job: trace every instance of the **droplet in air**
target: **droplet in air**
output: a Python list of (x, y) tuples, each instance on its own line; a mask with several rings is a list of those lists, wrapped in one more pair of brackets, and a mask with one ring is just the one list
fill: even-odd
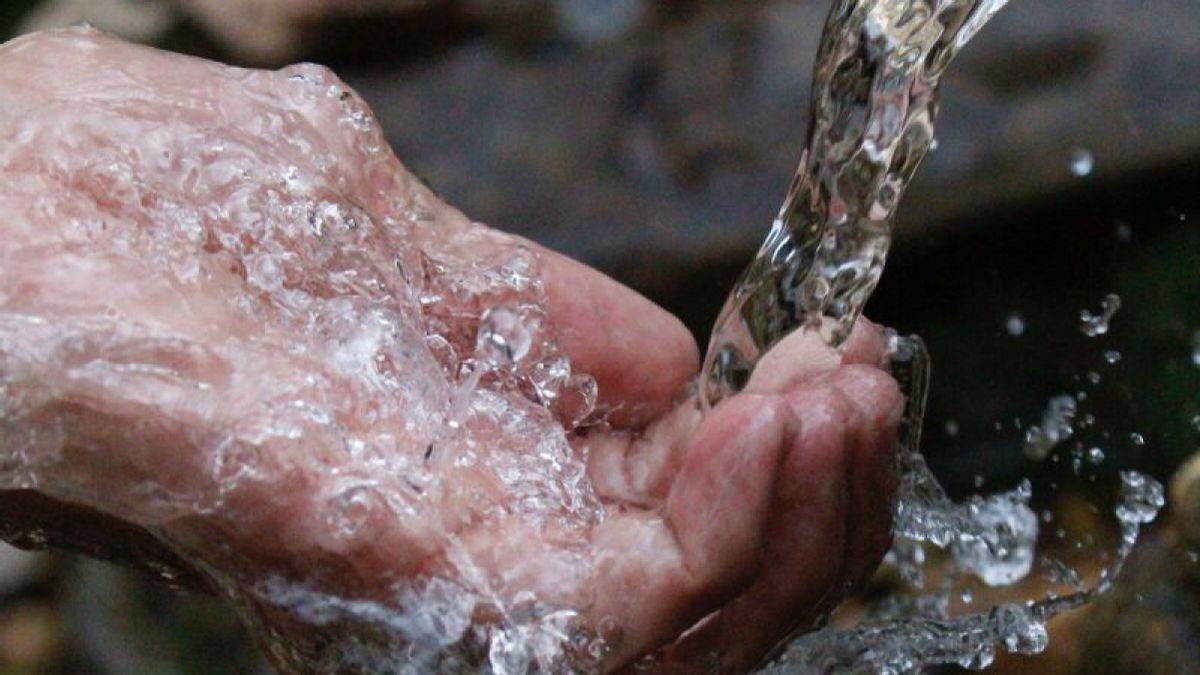
[(957, 436), (960, 430), (957, 421), (952, 419), (947, 419), (944, 425), (944, 431), (946, 436), (952, 438)]
[(1132, 240), (1132, 236), (1133, 234), (1131, 226), (1123, 222), (1118, 222), (1114, 229), (1114, 233), (1119, 242), (1126, 243)]
[(1099, 447), (1093, 447), (1088, 452), (1088, 460), (1093, 464), (1099, 464), (1103, 462), (1105, 458), (1105, 455), (1103, 449)]
[(1138, 472), (1126, 471), (1121, 473), (1121, 486), (1119, 494), (1119, 503), (1116, 509), (1116, 515), (1121, 522), (1143, 524), (1151, 522), (1155, 519), (1159, 511), (1166, 502), (1162, 484)]
[(1024, 318), (1019, 314), (1014, 312), (1007, 317), (1005, 326), (1009, 335), (1016, 337), (1023, 335), (1026, 329), (1026, 324)]
[(1145, 438), (1141, 433), (1134, 432), (1130, 434), (1130, 441), (1135, 445), (1140, 446), (1144, 446), (1146, 442)]
[(1110, 365), (1114, 365), (1120, 361), (1123, 355), (1118, 351), (1114, 350), (1110, 350), (1105, 352), (1104, 357), (1105, 361)]
[(1045, 459), (1059, 443), (1070, 438), (1074, 432), (1072, 422), (1076, 414), (1077, 402), (1072, 396), (1063, 394), (1050, 399), (1040, 425), (1035, 425), (1026, 430), (1024, 449), (1026, 456), (1033, 460), (1038, 461)]
[(1094, 168), (1094, 156), (1089, 150), (1081, 148), (1077, 148), (1070, 154), (1070, 167), (1071, 173), (1078, 177), (1082, 177), (1090, 175)]
[(1121, 306), (1121, 299), (1117, 294), (1109, 292), (1101, 302), (1101, 310), (1099, 314), (1094, 315), (1087, 309), (1080, 311), (1081, 329), (1084, 334), (1090, 337), (1104, 335), (1108, 332), (1111, 320)]
[(1198, 415), (1193, 416), (1191, 420), (1191, 425), (1195, 430), (1200, 431), (1200, 414), (1196, 414)]
[(1200, 329), (1199, 331), (1194, 332), (1192, 338), (1192, 346), (1191, 361), (1196, 367), (1200, 367)]

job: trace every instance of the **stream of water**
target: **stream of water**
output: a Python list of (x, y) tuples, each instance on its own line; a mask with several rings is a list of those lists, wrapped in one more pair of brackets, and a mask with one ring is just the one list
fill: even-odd
[[(735, 285), (714, 327), (699, 388), (706, 407), (742, 388), (762, 354), (795, 330), (815, 331), (832, 347), (843, 343), (880, 278), (889, 249), (898, 204), (916, 168), (933, 143), (940, 79), (952, 58), (1008, 0), (837, 0), (828, 18), (814, 70), (808, 141), (786, 198), (761, 249)], [(930, 471), (918, 449), (929, 376), (929, 356), (920, 338), (889, 335), (890, 366), (909, 398), (898, 450), (902, 481), (895, 517), (896, 541), (887, 560), (908, 583), (907, 589), (873, 605), (858, 625), (845, 629), (828, 628), (796, 638), (763, 673), (845, 672), (894, 673), (921, 671), (927, 665), (951, 663), (974, 669), (991, 665), (999, 648), (1028, 655), (1042, 651), (1048, 642), (1046, 622), (1056, 614), (1085, 604), (1110, 587), (1137, 538), (1140, 526), (1153, 520), (1164, 503), (1163, 486), (1143, 475), (1125, 471), (1115, 514), (1122, 530), (1117, 552), (1089, 588), (1074, 568), (1037, 554), (1038, 518), (1030, 507), (1032, 489), (1028, 481), (1007, 492), (952, 502)], [(1034, 599), (1016, 598), (976, 612), (954, 614), (951, 599), (965, 579), (973, 576), (989, 587), (1012, 586), (1028, 577), (1039, 560), (1052, 582), (1069, 583), (1073, 592)], [(1043, 428), (1031, 428), (1025, 450), (1042, 458), (1070, 432), (1071, 406), (1052, 400)], [(1109, 297), (1100, 315), (1083, 317), (1087, 334), (1100, 334), (1119, 306), (1119, 298)], [(940, 550), (936, 587), (925, 590), (927, 547)]]

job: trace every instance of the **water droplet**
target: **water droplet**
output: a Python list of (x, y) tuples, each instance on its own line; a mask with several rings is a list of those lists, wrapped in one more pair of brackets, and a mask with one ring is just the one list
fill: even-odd
[(1116, 515), (1123, 524), (1145, 524), (1153, 521), (1165, 503), (1163, 486), (1155, 480), (1138, 472), (1124, 471), (1121, 475), (1121, 485)]
[(1005, 326), (1009, 335), (1016, 337), (1023, 335), (1026, 330), (1026, 323), (1024, 319), (1020, 314), (1012, 313), (1007, 317)]
[(1105, 455), (1103, 449), (1099, 447), (1093, 447), (1088, 452), (1088, 460), (1094, 464), (1099, 464), (1103, 462), (1105, 458)]
[(960, 429), (956, 420), (948, 419), (944, 424), (944, 432), (947, 437), (956, 437), (959, 433)]
[(477, 335), (476, 352), (478, 356), (493, 367), (509, 366), (521, 360), (529, 353), (533, 340), (527, 321), (515, 311), (507, 307), (499, 306), (490, 308), (483, 314)]
[(1043, 460), (1059, 443), (1070, 438), (1073, 432), (1072, 422), (1076, 414), (1077, 402), (1072, 396), (1063, 394), (1050, 399), (1040, 425), (1031, 426), (1026, 431), (1024, 448), (1026, 456), (1035, 461)]
[(1127, 243), (1132, 240), (1133, 233), (1131, 227), (1126, 223), (1122, 222), (1118, 222), (1114, 229), (1114, 235), (1121, 243)]
[(347, 536), (353, 535), (371, 520), (372, 516), (382, 513), (386, 506), (385, 500), (375, 487), (367, 485), (357, 485), (348, 488), (337, 495), (331, 501), (327, 516), (330, 524), (338, 532)]
[(1136, 432), (1132, 432), (1129, 437), (1131, 442), (1135, 445), (1140, 446), (1144, 446), (1146, 442), (1145, 437), (1141, 434)]
[(1199, 331), (1194, 332), (1191, 340), (1192, 346), (1191, 361), (1196, 367), (1200, 367), (1200, 329)]
[(964, 589), (961, 594), (961, 599), (964, 604), (971, 604), (974, 598), (972, 592), (968, 589)]
[(1101, 310), (1099, 314), (1094, 315), (1086, 309), (1080, 312), (1081, 329), (1084, 334), (1090, 337), (1104, 335), (1108, 332), (1111, 320), (1121, 306), (1121, 299), (1116, 293), (1109, 293), (1101, 300)]
[(1070, 159), (1070, 167), (1071, 173), (1078, 177), (1082, 177), (1090, 175), (1094, 168), (1094, 156), (1089, 150), (1081, 148), (1076, 148), (1071, 152)]
[(1191, 422), (1192, 426), (1195, 430), (1200, 431), (1200, 413), (1192, 417)]
[(1106, 362), (1110, 365), (1114, 365), (1120, 361), (1122, 357), (1122, 355), (1119, 351), (1115, 350), (1109, 350), (1104, 353), (1104, 358)]

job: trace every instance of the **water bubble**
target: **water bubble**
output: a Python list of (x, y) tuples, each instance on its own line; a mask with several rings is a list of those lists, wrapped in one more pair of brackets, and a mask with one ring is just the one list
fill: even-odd
[(1191, 425), (1195, 430), (1200, 431), (1200, 414), (1196, 414), (1198, 415), (1193, 416), (1191, 420)]
[(1105, 458), (1105, 454), (1102, 448), (1098, 447), (1092, 447), (1088, 452), (1088, 460), (1093, 464), (1099, 464), (1103, 462)]
[(1114, 365), (1120, 361), (1122, 357), (1122, 355), (1119, 351), (1115, 350), (1109, 350), (1104, 353), (1104, 358), (1106, 362), (1110, 365)]
[(973, 601), (973, 595), (970, 589), (964, 589), (961, 594), (961, 599), (964, 604), (971, 604)]
[(1132, 240), (1133, 233), (1131, 227), (1126, 223), (1122, 222), (1118, 222), (1114, 229), (1114, 235), (1121, 243), (1126, 243)]
[(1079, 177), (1087, 176), (1091, 174), (1094, 168), (1094, 156), (1089, 150), (1081, 148), (1076, 148), (1071, 152), (1069, 165), (1072, 174)]
[(1018, 337), (1024, 334), (1026, 330), (1026, 323), (1024, 319), (1020, 314), (1012, 313), (1007, 317), (1005, 325), (1008, 334), (1015, 337)]
[(1099, 384), (1102, 380), (1100, 373), (1096, 371), (1089, 371), (1086, 376), (1089, 383), (1095, 385)]
[(1111, 319), (1121, 307), (1121, 299), (1116, 293), (1109, 293), (1101, 300), (1101, 310), (1099, 314), (1094, 315), (1086, 309), (1080, 312), (1081, 329), (1084, 334), (1090, 337), (1104, 335), (1108, 332)]
[(1142, 434), (1137, 432), (1134, 432), (1129, 435), (1130, 440), (1134, 445), (1139, 446), (1144, 446), (1146, 442), (1145, 438)]
[(1035, 461), (1043, 460), (1059, 443), (1070, 438), (1074, 433), (1072, 422), (1076, 414), (1077, 406), (1076, 400), (1072, 396), (1064, 394), (1050, 398), (1040, 426), (1032, 426), (1026, 431), (1024, 449), (1026, 456)]
[(1193, 332), (1191, 343), (1192, 341), (1192, 346), (1191, 361), (1196, 367), (1200, 367), (1200, 330)]

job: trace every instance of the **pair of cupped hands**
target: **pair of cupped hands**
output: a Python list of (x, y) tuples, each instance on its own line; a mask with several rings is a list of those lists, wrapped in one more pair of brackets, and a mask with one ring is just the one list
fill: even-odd
[[(814, 625), (872, 572), (888, 545), (895, 480), (892, 448), (904, 400), (882, 367), (884, 346), (880, 330), (863, 320), (841, 351), (799, 333), (769, 352), (745, 390), (704, 413), (687, 391), (698, 370), (697, 346), (679, 321), (634, 292), (568, 258), (473, 222), (440, 201), (398, 163), (363, 105), (328, 72), (310, 65), (271, 72), (242, 70), (140, 47), (81, 29), (23, 37), (0, 47), (0, 476), (0, 529), (12, 541), (68, 547), (154, 569), (232, 597), (240, 586), (283, 577), (337, 597), (396, 603), (395, 588), (440, 577), (473, 587), (446, 559), (465, 551), (499, 603), (523, 597), (575, 611), (579, 622), (609, 637), (598, 668), (610, 672), (640, 666), (652, 672), (745, 672), (792, 631)], [(551, 519), (532, 525), (503, 481), (468, 470), (443, 472), (437, 518), (418, 500), (367, 513), (368, 525), (347, 536), (327, 515), (332, 486), (363, 467), (362, 455), (340, 450), (350, 438), (388, 439), (388, 458), (427, 455), (421, 422), (451, 406), (458, 372), (434, 349), (396, 355), (355, 347), (371, 320), (398, 334), (424, 335), (430, 326), (418, 300), (394, 311), (418, 266), (428, 284), (456, 287), (442, 276), (497, 267), (515, 251), (527, 254), (541, 322), (575, 373), (588, 373), (598, 385), (597, 414), (564, 437), (604, 515), (566, 533)], [(337, 642), (338, 625), (308, 625), (285, 612), (263, 609), (259, 638), (320, 647)], [(480, 315), (482, 299), (460, 285), (431, 306), (444, 328)], [(501, 424), (476, 452), (522, 452)], [(449, 330), (440, 347), (460, 356), (470, 338)], [(303, 669), (277, 643), (268, 650), (281, 669)], [(264, 411), (298, 420), (292, 432), (269, 428)], [(302, 402), (325, 412), (302, 415)], [(444, 511), (472, 514), (451, 522)]]

